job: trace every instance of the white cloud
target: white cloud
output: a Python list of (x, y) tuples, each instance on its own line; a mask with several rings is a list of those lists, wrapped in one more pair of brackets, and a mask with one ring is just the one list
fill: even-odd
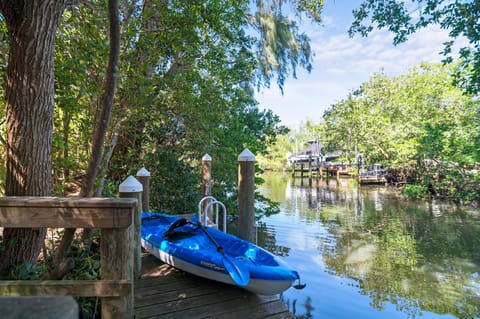
[[(261, 108), (269, 108), (279, 115), (284, 124), (292, 126), (308, 118), (317, 121), (321, 118), (324, 110), (331, 105), (347, 97), (349, 93), (368, 80), (374, 73), (382, 70), (386, 75), (395, 76), (404, 73), (421, 62), (440, 62), (444, 57), (439, 54), (443, 49), (443, 43), (449, 39), (448, 32), (437, 27), (431, 27), (421, 30), (409, 37), (408, 41), (397, 46), (393, 46), (393, 35), (385, 30), (374, 30), (367, 39), (357, 35), (351, 39), (347, 33), (348, 26), (352, 19), (350, 11), (347, 18), (339, 16), (334, 12), (330, 13), (324, 17), (322, 27), (312, 25), (304, 26), (306, 33), (310, 36), (312, 48), (315, 53), (313, 69), (311, 74), (299, 69), (297, 73), (297, 80), (289, 79), (284, 85), (284, 97), (276, 87), (257, 95)], [(464, 46), (467, 42), (462, 39), (457, 47)]]
[(345, 76), (347, 72), (348, 71), (344, 68), (338, 67), (330, 67), (325, 70), (325, 71), (327, 74), (335, 76)]

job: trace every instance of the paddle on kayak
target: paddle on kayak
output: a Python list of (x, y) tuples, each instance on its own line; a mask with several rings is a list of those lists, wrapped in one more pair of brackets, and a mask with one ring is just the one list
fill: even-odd
[(215, 246), (217, 250), (223, 257), (223, 263), (230, 276), (236, 284), (243, 287), (248, 285), (250, 278), (250, 274), (248, 269), (241, 263), (225, 254), (222, 246), (220, 246), (204, 226), (199, 222), (195, 224), (207, 235), (207, 236), (212, 242)]
[(187, 224), (191, 224), (196, 226), (200, 228), (215, 246), (217, 251), (223, 256), (222, 261), (225, 268), (234, 282), (239, 286), (243, 287), (248, 285), (250, 278), (250, 274), (248, 269), (242, 264), (238, 261), (226, 255), (222, 247), (217, 242), (203, 225), (199, 222), (194, 222), (186, 219), (182, 218), (173, 222), (165, 233), (163, 237), (166, 238), (172, 235), (175, 229), (183, 226)]

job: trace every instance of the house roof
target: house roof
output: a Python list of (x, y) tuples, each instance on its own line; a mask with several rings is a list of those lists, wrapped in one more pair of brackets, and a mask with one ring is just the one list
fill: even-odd
[(292, 154), (289, 158), (289, 159), (293, 159), (296, 157), (303, 157), (311, 155), (314, 156), (321, 156), (321, 151), (323, 147), (323, 146), (318, 143), (318, 141), (308, 141), (309, 145), (305, 148), (295, 154)]

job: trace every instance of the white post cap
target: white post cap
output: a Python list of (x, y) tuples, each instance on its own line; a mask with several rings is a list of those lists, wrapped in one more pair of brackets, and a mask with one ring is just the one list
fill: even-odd
[(212, 157), (208, 154), (206, 154), (202, 157), (202, 161), (212, 161)]
[(150, 172), (144, 167), (141, 168), (141, 169), (137, 171), (136, 176), (143, 176), (148, 177), (150, 176)]
[(252, 162), (256, 160), (255, 156), (251, 151), (246, 148), (240, 153), (240, 154), (238, 157), (238, 161), (241, 162)]
[(131, 175), (128, 177), (119, 185), (119, 192), (121, 193), (125, 193), (142, 192), (143, 188), (142, 184), (133, 176)]

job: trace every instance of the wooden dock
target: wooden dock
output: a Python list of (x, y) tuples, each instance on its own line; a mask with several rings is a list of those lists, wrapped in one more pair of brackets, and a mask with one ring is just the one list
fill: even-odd
[(237, 287), (212, 281), (183, 272), (163, 263), (147, 253), (142, 256), (142, 278), (135, 281), (134, 289), (135, 301), (135, 319), (146, 318), (187, 318), (191, 319), (202, 318), (265, 318), (280, 319), (295, 318), (293, 314), (289, 312), (286, 306), (277, 296), (262, 296), (253, 294)]
[(359, 179), (359, 183), (362, 184), (386, 184), (387, 182), (386, 178), (383, 176), (360, 176)]

